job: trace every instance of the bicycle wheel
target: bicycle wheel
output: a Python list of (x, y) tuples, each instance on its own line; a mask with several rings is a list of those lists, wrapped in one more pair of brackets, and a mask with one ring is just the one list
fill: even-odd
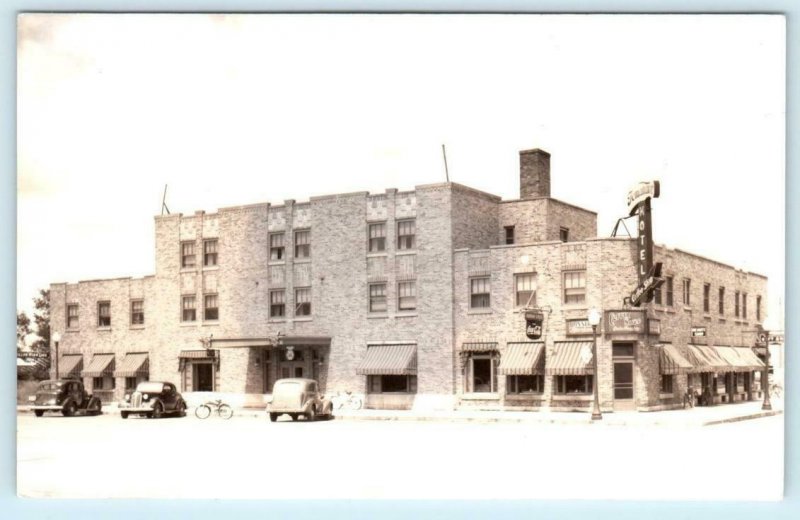
[(233, 410), (232, 409), (229, 405), (223, 404), (218, 407), (218, 408), (217, 412), (219, 416), (220, 417), (224, 419), (229, 419), (231, 418), (233, 414)]
[(209, 417), (211, 413), (211, 410), (209, 406), (204, 404), (195, 408), (195, 414), (197, 418), (201, 419), (205, 419)]
[(353, 410), (359, 410), (362, 408), (363, 404), (362, 399), (358, 398), (355, 397), (351, 399), (350, 404), (350, 408)]

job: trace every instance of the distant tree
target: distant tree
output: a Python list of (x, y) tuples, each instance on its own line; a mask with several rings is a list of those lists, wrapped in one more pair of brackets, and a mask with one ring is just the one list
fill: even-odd
[(48, 352), (50, 343), (50, 294), (49, 290), (39, 290), (39, 296), (34, 298), (34, 312), (35, 332), (38, 338), (32, 345), (32, 350), (39, 352)]
[(27, 343), (25, 343), (27, 336), (31, 334), (31, 320), (24, 311), (17, 314), (17, 325), (16, 329), (17, 345), (17, 352), (24, 349)]

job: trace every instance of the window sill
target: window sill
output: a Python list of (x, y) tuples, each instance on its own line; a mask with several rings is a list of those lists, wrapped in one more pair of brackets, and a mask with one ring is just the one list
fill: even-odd
[(197, 321), (183, 321), (179, 323), (181, 327), (195, 327), (199, 325)]
[(80, 329), (78, 328), (71, 328), (69, 329), (65, 329), (65, 333), (79, 333), (80, 331)]
[(309, 316), (305, 316), (301, 317), (295, 317), (293, 321), (296, 322), (309, 322), (313, 320), (313, 318)]
[(659, 399), (663, 400), (666, 399), (671, 399), (675, 397), (675, 396), (674, 392), (670, 393), (659, 392)]
[(396, 250), (395, 252), (395, 256), (412, 255), (418, 254), (416, 249), (411, 249), (413, 250)]
[(537, 393), (520, 393), (506, 394), (506, 400), (513, 400), (511, 401), (520, 400), (524, 400), (539, 399), (539, 400), (543, 398), (543, 392), (539, 392)]
[(143, 330), (145, 329), (145, 325), (141, 324), (143, 325), (130, 325), (130, 330)]
[(461, 396), (462, 400), (500, 400), (500, 396), (498, 393), (486, 392), (480, 392), (476, 393), (466, 393)]
[(593, 394), (574, 393), (576, 394), (556, 394), (552, 396), (552, 401), (584, 401), (589, 402), (593, 400)]
[(293, 262), (295, 264), (300, 264), (311, 263), (311, 258), (309, 257), (304, 257), (300, 258), (295, 258)]
[(368, 314), (367, 315), (367, 319), (388, 319), (388, 316), (389, 317), (387, 313), (370, 313)]
[(203, 271), (215, 271), (219, 270), (219, 265), (215, 265), (211, 266), (203, 266)]
[(98, 327), (95, 329), (99, 332), (109, 332), (112, 330), (111, 326), (101, 326), (103, 327)]
[(219, 320), (206, 320), (208, 321), (204, 321), (200, 324), (203, 326), (219, 326)]
[(675, 314), (676, 312), (674, 308), (670, 307), (665, 307), (664, 312), (666, 312), (668, 314)]
[(718, 322), (723, 323), (724, 323), (728, 320), (726, 318), (720, 317), (719, 319), (718, 317)]
[(193, 273), (197, 271), (197, 268), (195, 267), (182, 267), (181, 266), (180, 271), (181, 274), (186, 273)]
[(483, 315), (492, 314), (492, 311), (493, 312), (491, 308), (476, 308), (474, 309), (469, 309), (467, 312), (468, 315)]
[[(581, 304), (573, 303), (570, 304), (564, 303), (562, 305), (562, 309), (566, 311), (584, 311), (588, 312), (588, 308), (585, 303), (579, 303)], [(522, 309), (524, 307), (515, 307), (518, 309)]]
[(393, 317), (398, 318), (411, 318), (416, 317), (419, 315), (415, 312), (407, 311), (403, 312), (399, 312)]
[(286, 318), (269, 318), (268, 321), (268, 323), (284, 323), (286, 322)]
[(366, 256), (369, 258), (387, 257), (388, 255), (389, 254), (385, 251), (381, 252), (382, 251), (379, 251), (375, 252), (368, 252)]
[(280, 260), (272, 260), (268, 261), (268, 266), (280, 266), (285, 265), (286, 261), (282, 259)]
[(684, 311), (692, 313), (692, 307), (690, 306), (684, 305), (683, 308)]

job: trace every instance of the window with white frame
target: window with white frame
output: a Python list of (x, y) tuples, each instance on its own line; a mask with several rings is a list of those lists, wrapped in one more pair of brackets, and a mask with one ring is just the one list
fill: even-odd
[(186, 295), (182, 297), (182, 313), (181, 318), (183, 322), (192, 322), (196, 321), (196, 297), (192, 295)]
[(397, 234), (397, 248), (400, 250), (411, 250), (416, 248), (415, 239), (415, 220), (404, 220), (402, 221), (398, 221), (397, 226), (398, 233)]
[(284, 240), (285, 234), (281, 232), (282, 233), (273, 233), (269, 235), (270, 249), (270, 260), (283, 260), (285, 253), (285, 247)]
[(386, 283), (375, 283), (373, 284), (369, 284), (369, 312), (387, 312)]
[(204, 266), (209, 267), (218, 265), (218, 255), (217, 251), (218, 245), (218, 239), (208, 239), (203, 242), (204, 250)]
[(270, 318), (281, 318), (285, 317), (285, 288), (280, 290), (274, 290), (270, 291)]
[(185, 241), (181, 243), (181, 268), (188, 268), (195, 267), (196, 263), (195, 250), (195, 241)]
[(533, 273), (514, 274), (515, 284), (515, 305), (519, 307), (530, 306), (536, 306), (536, 298), (535, 294), (536, 288), (536, 274)]
[(564, 304), (580, 304), (585, 303), (586, 297), (586, 274), (584, 270), (579, 271), (565, 271), (563, 275), (564, 283)]
[(416, 310), (416, 281), (405, 281), (398, 283), (398, 310), (403, 311)]
[(311, 306), (311, 289), (308, 287), (304, 288), (297, 288), (295, 291), (295, 316), (310, 316), (312, 311)]
[(98, 304), (98, 327), (110, 327), (111, 323), (110, 302), (108, 301), (99, 301)]
[(205, 294), (204, 297), (204, 320), (213, 321), (219, 319), (218, 294)]
[(372, 223), (368, 225), (368, 250), (370, 253), (381, 252), (385, 251), (386, 247), (386, 225), (385, 221), (380, 223)]
[(470, 279), (470, 308), (490, 308), (491, 302), (491, 286), (490, 277), (486, 276), (487, 277), (476, 277)]
[(143, 302), (142, 298), (137, 300), (131, 300), (130, 304), (131, 306), (131, 325), (144, 325), (144, 311)]
[(295, 259), (310, 258), (310, 230), (298, 230), (294, 232), (295, 244)]

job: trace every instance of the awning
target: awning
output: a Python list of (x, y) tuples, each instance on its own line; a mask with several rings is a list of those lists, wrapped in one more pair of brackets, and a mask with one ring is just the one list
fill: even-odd
[(591, 353), (593, 342), (579, 341), (573, 342), (556, 342), (554, 346), (553, 354), (548, 360), (545, 372), (549, 375), (582, 375), (593, 374), (594, 371)]
[(114, 368), (114, 354), (95, 354), (92, 359), (88, 367), (81, 373), (82, 377), (95, 377), (112, 376)]
[(729, 362), (725, 360), (715, 347), (700, 345), (689, 345), (688, 348), (689, 359), (695, 367), (695, 372), (719, 372), (730, 371), (734, 368)]
[(540, 342), (529, 342), (525, 343), (508, 343), (506, 350), (503, 352), (498, 369), (498, 374), (511, 375), (530, 375), (543, 373), (544, 347), (544, 343)]
[(732, 350), (743, 360), (743, 365), (748, 371), (753, 370), (763, 370), (765, 366), (764, 362), (760, 359), (752, 349), (747, 347), (732, 347)]
[(149, 362), (148, 353), (127, 353), (119, 368), (114, 373), (115, 377), (136, 377), (138, 376), (149, 377)]
[(78, 378), (83, 365), (83, 358), (82, 354), (72, 355), (67, 354), (62, 356), (58, 363), (59, 375), (60, 378)]
[(734, 371), (749, 371), (751, 366), (740, 356), (737, 353), (732, 347), (726, 347), (716, 346), (713, 347), (718, 354), (730, 364)]
[(682, 356), (674, 345), (670, 344), (664, 344), (660, 351), (660, 366), (661, 374), (683, 374), (694, 371), (695, 366)]
[(205, 350), (182, 350), (179, 355), (179, 359), (213, 359), (218, 357), (218, 351), (213, 349)]
[(362, 375), (413, 375), (417, 373), (416, 345), (410, 344), (398, 344), (394, 345), (382, 345), (368, 346), (366, 354), (363, 360), (356, 370), (356, 373)]
[(461, 350), (465, 352), (484, 352), (493, 351), (497, 350), (497, 342), (470, 342), (466, 343), (463, 343)]

